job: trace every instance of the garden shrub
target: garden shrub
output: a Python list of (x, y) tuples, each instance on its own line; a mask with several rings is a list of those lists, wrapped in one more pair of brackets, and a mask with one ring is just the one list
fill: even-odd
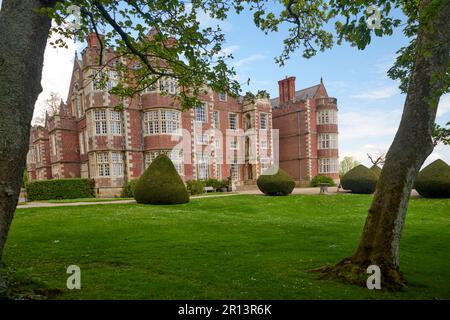
[(381, 170), (382, 170), (379, 166), (375, 165), (373, 165), (370, 169), (376, 176), (378, 180), (381, 174)]
[(217, 191), (221, 191), (221, 189), (225, 188), (227, 189), (229, 184), (228, 180), (220, 180), (212, 178), (209, 178), (211, 179), (207, 179), (204, 183), (204, 186), (211, 187), (212, 187)]
[(310, 183), (311, 187), (318, 187), (320, 183), (328, 183), (330, 187), (331, 186), (335, 186), (336, 185), (334, 181), (331, 177), (322, 175), (317, 175), (312, 179)]
[(190, 180), (186, 182), (187, 188), (187, 190), (189, 190), (191, 195), (201, 194), (204, 192), (205, 182), (201, 180)]
[(121, 193), (121, 197), (127, 198), (130, 197), (134, 197), (134, 190), (137, 180), (129, 180), (124, 186)]
[(151, 163), (141, 176), (136, 183), (134, 190), (134, 197), (137, 202), (143, 204), (179, 204), (189, 202), (189, 196), (185, 186), (181, 178), (175, 168), (171, 160), (165, 155), (161, 154), (154, 160)]
[(220, 185), (219, 189), (224, 189), (222, 188), (228, 189), (229, 185), (229, 181), (227, 180), (220, 180)]
[(370, 194), (374, 192), (376, 188), (376, 184), (378, 179), (376, 175), (368, 168), (363, 165), (359, 165), (349, 171), (342, 177), (341, 182), (343, 189), (352, 191), (352, 193), (365, 194)]
[(84, 198), (94, 198), (93, 180), (87, 179), (74, 178), (72, 179), (59, 179), (45, 180), (33, 181), (26, 184), (28, 201), (45, 200), (67, 199)]
[[(278, 171), (273, 175), (267, 174), (263, 174), (258, 177), (257, 182), (258, 187), (264, 194), (273, 196), (282, 195), (286, 195), (290, 194), (293, 190), (295, 186), (295, 182), (286, 172), (279, 168), (278, 167)], [(276, 169), (272, 168), (265, 172), (270, 172)]]
[(450, 198), (450, 166), (440, 159), (438, 159), (424, 168), (418, 175), (416, 179), (414, 187), (420, 195), (424, 197), (435, 198)]

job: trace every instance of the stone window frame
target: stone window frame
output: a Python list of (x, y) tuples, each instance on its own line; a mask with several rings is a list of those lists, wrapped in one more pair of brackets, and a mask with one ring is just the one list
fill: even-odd
[[(260, 161), (261, 169), (261, 173), (262, 173), (268, 169), (270, 167), (271, 163), (271, 158), (269, 157), (264, 157), (266, 158), (261, 158)], [(267, 165), (263, 164), (267, 162)]]
[[(91, 83), (91, 88), (93, 92), (98, 92), (109, 91), (113, 88), (118, 84), (120, 80), (119, 73), (111, 68), (92, 68), (90, 76), (92, 80)], [(102, 84), (103, 76), (106, 72), (106, 83)]]
[(109, 153), (110, 152), (96, 152), (95, 155), (96, 172), (96, 176), (102, 178), (111, 176)]
[(318, 150), (338, 149), (338, 134), (336, 133), (319, 133), (318, 136), (317, 143), (318, 141), (318, 147), (317, 145)]
[[(196, 155), (196, 171), (197, 179), (200, 180), (207, 180), (210, 176), (209, 168), (210, 162), (210, 156), (202, 153), (200, 153)], [(202, 172), (205, 174), (200, 175), (200, 172)]]
[(179, 130), (182, 124), (182, 115), (181, 111), (176, 109), (170, 108), (154, 108), (143, 111), (143, 128), (144, 136), (161, 135), (170, 134), (168, 135), (180, 134)]
[[(110, 108), (93, 108), (92, 111), (92, 123), (93, 121), (92, 130), (93, 136), (105, 136), (110, 135), (117, 136), (121, 136), (123, 132), (123, 112), (114, 110)], [(119, 114), (121, 120), (111, 120), (112, 114)], [(113, 130), (111, 125), (111, 121), (115, 123), (114, 127), (115, 129), (120, 128), (119, 130)], [(99, 115), (97, 118), (97, 114)]]
[(95, 153), (95, 161), (96, 177), (101, 178), (112, 178), (110, 177), (117, 178), (124, 177), (125, 173), (125, 157), (123, 151), (100, 151)]
[(213, 113), (213, 122), (214, 126), (212, 126), (216, 129), (219, 129), (220, 131), (220, 114), (219, 110), (214, 110)]
[[(194, 108), (194, 114), (195, 122), (200, 123), (208, 123), (208, 103), (206, 102), (202, 102), (202, 106), (198, 106)], [(201, 110), (202, 110), (202, 112), (198, 111)]]
[(317, 111), (317, 124), (319, 125), (336, 124), (338, 123), (337, 116), (337, 111), (333, 109), (325, 109), (327, 110), (323, 110)]
[[(268, 139), (261, 139), (260, 142), (259, 147), (260, 145), (260, 149), (267, 150), (269, 149), (269, 146)], [(263, 146), (263, 141), (266, 144), (264, 145)]]
[(227, 97), (228, 97), (226, 92), (220, 92), (218, 93), (219, 101), (223, 102), (227, 102)]
[(318, 161), (318, 173), (321, 174), (325, 174), (338, 173), (339, 171), (339, 159), (337, 158), (319, 158)]
[(230, 171), (232, 180), (237, 181), (239, 181), (239, 164), (237, 159), (235, 158), (231, 160), (230, 167)]
[(123, 177), (124, 175), (124, 156), (123, 152), (119, 151), (112, 151), (111, 153), (110, 151), (111, 175), (113, 177)]
[(53, 156), (57, 156), (58, 152), (57, 147), (57, 138), (56, 133), (52, 133), (54, 134), (51, 134), (51, 140), (52, 150), (52, 154)]
[[(264, 112), (260, 112), (259, 121), (259, 129), (262, 130), (267, 131), (269, 127), (269, 118), (268, 113)], [(264, 121), (264, 129), (262, 124), (262, 122), (263, 124), (262, 119), (266, 119)]]
[[(237, 130), (239, 128), (238, 123), (238, 114), (235, 112), (229, 112), (228, 115), (228, 124), (229, 130)], [(232, 116), (234, 116), (234, 129), (232, 126)]]
[(210, 136), (206, 133), (198, 133), (200, 134), (196, 134), (196, 144), (199, 145), (208, 145), (209, 143)]

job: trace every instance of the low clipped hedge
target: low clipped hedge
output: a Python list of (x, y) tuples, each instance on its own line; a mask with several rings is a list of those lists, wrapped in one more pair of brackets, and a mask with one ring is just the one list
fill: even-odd
[(334, 181), (331, 177), (322, 175), (317, 175), (311, 180), (310, 185), (312, 187), (317, 187), (322, 183), (328, 183), (330, 187), (331, 186), (335, 186), (336, 185)]
[(28, 201), (47, 200), (67, 199), (84, 198), (92, 198), (95, 196), (94, 191), (94, 185), (93, 180), (87, 179), (74, 178), (72, 179), (62, 179), (42, 180), (29, 182), (26, 186)]
[(121, 197), (127, 198), (128, 197), (134, 197), (134, 190), (137, 180), (129, 180), (124, 186), (121, 193)]
[(371, 170), (363, 165), (359, 165), (346, 173), (341, 179), (341, 184), (344, 190), (352, 190), (352, 193), (363, 194), (370, 194), (375, 191), (378, 178)]
[(141, 176), (136, 183), (134, 190), (134, 197), (137, 202), (143, 204), (153, 204), (157, 205), (168, 204), (180, 204), (189, 202), (189, 195), (186, 189), (186, 187), (170, 159), (165, 155), (161, 154), (154, 160), (151, 163)]
[(294, 180), (283, 170), (279, 168), (278, 169), (275, 174), (267, 174), (276, 170), (273, 166), (263, 174), (258, 177), (257, 182), (258, 187), (264, 194), (272, 196), (289, 195), (293, 190), (295, 186)]
[(418, 175), (415, 181), (414, 187), (421, 196), (431, 198), (450, 198), (450, 166), (440, 159), (439, 159), (424, 168)]

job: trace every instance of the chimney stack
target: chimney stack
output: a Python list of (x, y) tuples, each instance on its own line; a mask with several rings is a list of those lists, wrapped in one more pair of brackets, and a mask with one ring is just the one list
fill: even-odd
[[(91, 48), (100, 48), (100, 42), (98, 38), (96, 33), (90, 33), (87, 38), (88, 47)], [(99, 36), (102, 42), (104, 42), (104, 35), (99, 34)]]
[(286, 103), (290, 101), (292, 102), (295, 101), (295, 81), (296, 77), (293, 76), (289, 77), (286, 76), (286, 78), (282, 80), (278, 81), (279, 87), (279, 103), (282, 104)]

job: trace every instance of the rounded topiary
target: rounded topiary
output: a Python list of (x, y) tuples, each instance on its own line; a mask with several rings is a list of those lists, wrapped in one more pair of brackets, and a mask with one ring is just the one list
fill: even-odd
[(276, 168), (272, 167), (263, 174), (258, 177), (257, 182), (258, 187), (264, 194), (273, 196), (282, 195), (286, 195), (290, 194), (293, 190), (295, 186), (295, 182), (286, 172), (279, 168), (274, 175), (269, 173), (275, 172)]
[(350, 190), (354, 193), (365, 194), (369, 194), (374, 192), (376, 188), (376, 184), (378, 179), (376, 175), (368, 168), (363, 165), (359, 165), (352, 169), (345, 174), (341, 179), (341, 184), (344, 190)]
[(136, 183), (134, 190), (134, 198), (138, 203), (147, 204), (179, 204), (189, 202), (189, 196), (185, 186), (181, 178), (177, 172), (171, 160), (166, 155), (159, 155), (150, 165), (141, 176)]
[(379, 166), (375, 165), (373, 165), (370, 169), (377, 177), (378, 178), (379, 178), (381, 174), (381, 170), (382, 170)]
[(332, 177), (322, 175), (318, 175), (314, 177), (313, 178), (310, 183), (311, 187), (317, 187), (322, 183), (328, 183), (329, 186), (334, 186), (336, 185)]
[(418, 175), (416, 179), (414, 187), (420, 195), (424, 197), (437, 198), (450, 198), (450, 166), (442, 160), (438, 159), (424, 168)]

